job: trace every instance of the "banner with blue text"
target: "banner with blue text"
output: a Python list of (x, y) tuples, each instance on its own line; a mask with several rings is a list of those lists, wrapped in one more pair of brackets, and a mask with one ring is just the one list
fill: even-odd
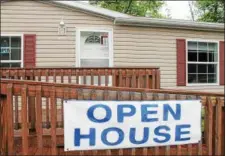
[(69, 100), (64, 102), (64, 151), (79, 150), (87, 150), (110, 149), (125, 148), (148, 147), (157, 146), (176, 145), (198, 143), (201, 138), (201, 102), (197, 100), (169, 101), (85, 101)]

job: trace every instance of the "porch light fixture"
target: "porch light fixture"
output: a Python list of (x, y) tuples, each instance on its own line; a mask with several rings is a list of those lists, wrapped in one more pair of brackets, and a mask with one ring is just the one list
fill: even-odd
[(67, 31), (67, 27), (66, 27), (64, 22), (63, 19), (63, 17), (59, 24), (58, 29), (58, 35), (62, 35), (60, 36), (66, 35)]

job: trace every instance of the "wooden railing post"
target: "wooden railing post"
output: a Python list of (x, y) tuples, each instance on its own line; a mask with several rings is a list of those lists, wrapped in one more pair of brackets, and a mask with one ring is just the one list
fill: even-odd
[(7, 155), (7, 135), (6, 114), (6, 109), (7, 99), (6, 95), (0, 95), (0, 139), (1, 137), (0, 142), (0, 155)]

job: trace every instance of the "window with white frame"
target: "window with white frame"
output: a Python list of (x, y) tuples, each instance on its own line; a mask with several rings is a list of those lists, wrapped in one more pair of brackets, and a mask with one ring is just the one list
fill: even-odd
[(190, 84), (217, 84), (219, 75), (217, 70), (219, 65), (218, 62), (218, 44), (217, 42), (213, 42), (193, 41), (187, 41), (187, 83)]
[(1, 36), (1, 43), (0, 60), (0, 67), (21, 67), (22, 65), (22, 40), (21, 36)]

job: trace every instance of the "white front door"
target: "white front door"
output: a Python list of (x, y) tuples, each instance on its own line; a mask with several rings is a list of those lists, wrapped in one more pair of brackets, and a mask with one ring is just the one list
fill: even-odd
[[(112, 31), (101, 30), (83, 29), (78, 29), (76, 35), (76, 63), (77, 67), (112, 67), (113, 65), (113, 52), (112, 35)], [(96, 85), (96, 80), (97, 78), (95, 76), (94, 80)], [(104, 79), (104, 77), (101, 78)], [(105, 81), (100, 81), (103, 82)]]

